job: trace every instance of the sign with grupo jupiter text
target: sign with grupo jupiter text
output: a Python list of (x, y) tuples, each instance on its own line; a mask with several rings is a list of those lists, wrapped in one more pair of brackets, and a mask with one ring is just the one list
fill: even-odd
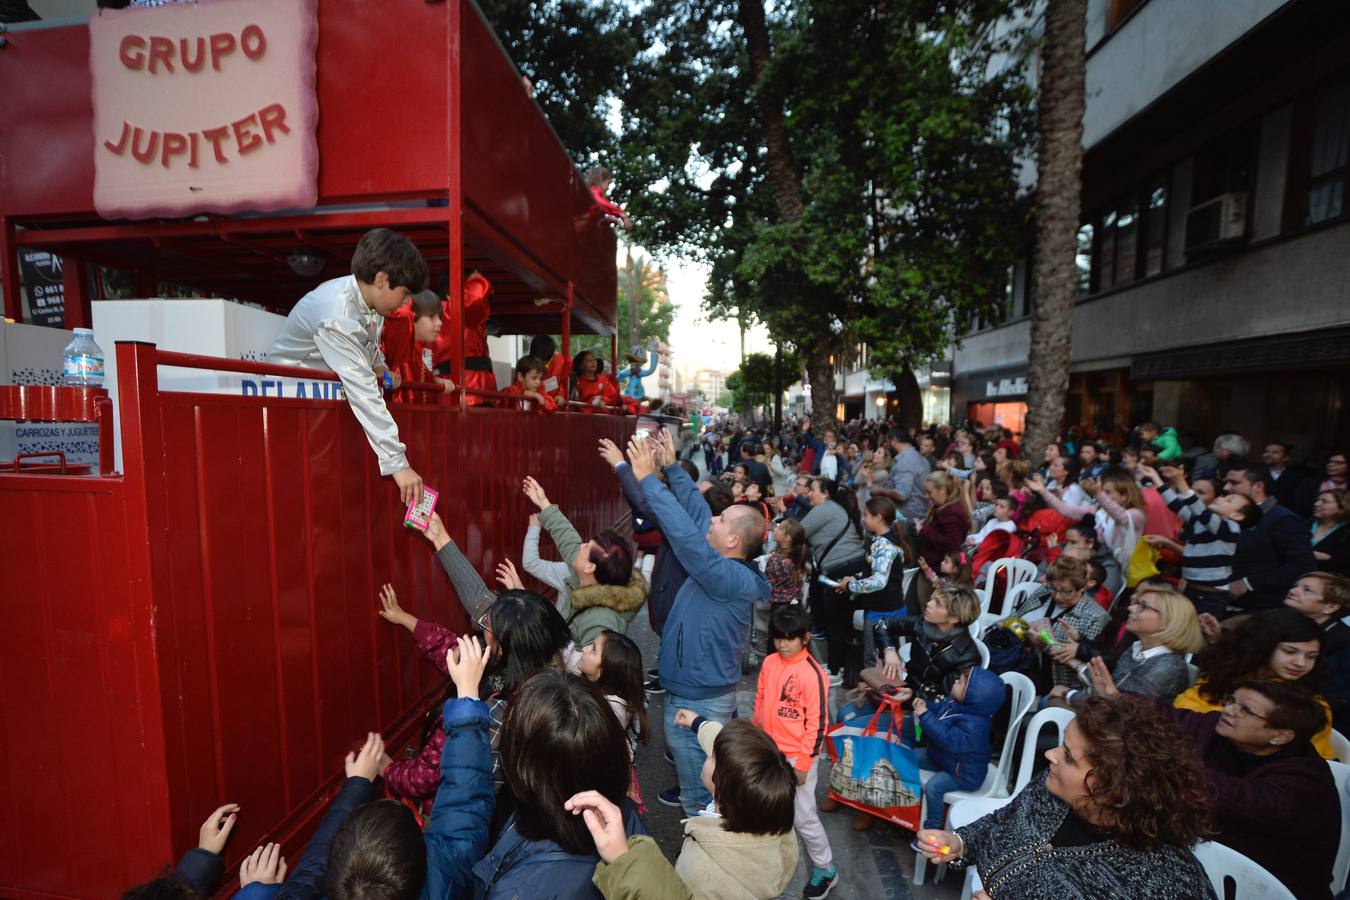
[(316, 91), (317, 0), (199, 0), (193, 3), (97, 12), (90, 19), (90, 59), (95, 136), (94, 207), (102, 218), (141, 218), (311, 207), (317, 202), (318, 151), (316, 133), (318, 114)]

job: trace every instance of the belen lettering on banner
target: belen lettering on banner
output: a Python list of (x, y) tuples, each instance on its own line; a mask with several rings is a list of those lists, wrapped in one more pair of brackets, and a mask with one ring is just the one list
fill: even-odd
[(90, 63), (93, 88), (95, 175), (94, 204), (103, 218), (139, 218), (313, 207), (317, 202), (318, 146), (315, 54), (317, 43), (316, 0), (232, 0), (228, 3), (174, 4), (163, 7), (100, 11), (90, 19)]

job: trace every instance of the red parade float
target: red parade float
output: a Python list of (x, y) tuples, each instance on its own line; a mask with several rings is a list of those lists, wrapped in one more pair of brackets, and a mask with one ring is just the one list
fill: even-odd
[[(393, 749), (413, 739), (444, 681), (376, 612), (378, 586), (391, 581), (415, 615), (464, 627), (459, 605), (424, 540), (402, 525), (402, 509), (344, 401), (176, 392), (160, 388), (162, 366), (295, 377), (296, 368), (167, 352), (145, 342), (116, 345), (120, 434), (114, 435), (105, 391), (62, 387), (0, 387), (0, 419), (100, 422), (98, 471), (83, 476), (49, 463), (0, 471), (0, 515), (9, 528), (0, 550), (6, 625), (0, 636), (0, 749), (8, 774), (0, 803), (0, 896), (102, 898), (153, 876), (196, 842), (199, 822), (221, 802), (241, 803), (241, 816), (225, 855), (227, 873), (259, 842), (278, 839), (293, 860), (341, 779), (342, 757), (367, 730), (381, 731)], [(97, 130), (88, 24), (11, 26), (0, 50), (0, 263), (6, 316), (22, 319), (16, 257), (20, 249), (44, 249), (65, 258), (67, 327), (88, 326), (103, 287), (90, 262), (132, 273), (142, 297), (162, 282), (186, 284), (283, 312), (321, 280), (345, 273), (356, 241), (370, 227), (391, 226), (416, 242), (437, 279), (448, 284), (451, 377), (464, 384), (464, 283), (479, 271), (492, 283), (492, 321), (505, 333), (614, 333), (616, 295), (615, 238), (569, 158), (472, 0), (392, 0), (375, 7), (360, 0), (299, 1), (313, 21), (315, 117), (295, 108), (206, 109), (194, 132), (170, 106), (163, 119)], [(620, 523), (626, 511), (595, 446), (601, 436), (622, 440), (633, 428), (621, 415), (534, 416), (481, 404), (391, 403), (414, 466), (443, 496), (440, 511), (456, 540), (483, 571), (519, 553), (527, 511), (518, 483), (526, 472), (553, 476), (547, 487), (584, 534)], [(191, 177), (193, 161), (223, 168), (263, 157), (304, 131), (308, 120), (317, 153), (313, 206), (242, 214), (236, 202), (130, 220), (101, 218), (96, 203), (96, 150), (164, 178)], [(141, 38), (112, 47), (129, 76), (162, 80), (220, 77), (282, 50), (272, 33), (167, 27), (194, 10), (228, 6), (204, 3), (124, 12)], [(286, 263), (295, 248), (315, 248), (327, 261), (320, 275), (302, 279)], [(157, 154), (145, 150), (152, 131), (162, 135)], [(121, 471), (113, 469), (113, 441), (120, 443)]]

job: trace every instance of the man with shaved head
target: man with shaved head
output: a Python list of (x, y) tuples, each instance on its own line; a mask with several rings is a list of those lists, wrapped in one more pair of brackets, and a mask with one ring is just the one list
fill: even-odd
[[(687, 815), (694, 816), (712, 800), (701, 779), (705, 756), (693, 731), (675, 725), (675, 712), (683, 708), (722, 725), (730, 721), (735, 707), (735, 690), (741, 676), (740, 663), (750, 626), (753, 603), (769, 601), (770, 585), (753, 561), (761, 549), (766, 525), (763, 515), (753, 507), (734, 504), (715, 517), (691, 478), (652, 439), (635, 439), (628, 444), (628, 461), (660, 529), (688, 576), (678, 592), (663, 631), (658, 665), (660, 682), (667, 694), (664, 706), (665, 740), (675, 761), (679, 786), (660, 793), (662, 803), (682, 807)], [(657, 475), (659, 463), (664, 462), (665, 484)]]

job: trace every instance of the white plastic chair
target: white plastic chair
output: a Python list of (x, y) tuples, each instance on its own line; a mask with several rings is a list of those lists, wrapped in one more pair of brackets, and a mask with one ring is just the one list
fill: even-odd
[(1019, 583), (1004, 594), (1004, 611), (1001, 618), (1005, 618), (1011, 616), (1017, 608), (1023, 604), (1029, 596), (1038, 592), (1043, 587), (1040, 583), (1033, 581)]
[(1270, 873), (1254, 861), (1224, 845), (1213, 842), (1200, 842), (1191, 850), (1203, 866), (1217, 896), (1221, 898), (1230, 896), (1225, 881), (1232, 884), (1232, 900), (1295, 900), (1294, 895)]
[(991, 592), (988, 587), (973, 588), (980, 603), (980, 607), (981, 617), (988, 613), (992, 597)]
[(1347, 886), (1347, 877), (1350, 873), (1350, 796), (1347, 792), (1350, 788), (1350, 766), (1331, 760), (1328, 764), (1332, 772), (1339, 798), (1341, 811), (1341, 830), (1338, 850), (1333, 867), (1331, 889), (1333, 894), (1338, 894)]
[[(1036, 700), (1036, 690), (1032, 681), (1021, 673), (1009, 672), (998, 677), (1012, 689), (1009, 701), (1009, 721), (1004, 744), (997, 762), (989, 765), (984, 782), (977, 789), (949, 791), (944, 796), (944, 802), (950, 806), (949, 817), (953, 814), (956, 804), (972, 799), (1005, 798), (1009, 796), (1008, 788), (1014, 749), (1017, 744), (1017, 735), (1022, 721)], [(922, 854), (916, 854), (914, 884), (922, 883), (926, 873), (927, 861)], [(940, 864), (938, 877), (940, 881), (946, 866)], [(921, 771), (921, 781), (927, 780), (922, 776), (933, 774)]]
[[(948, 816), (948, 829), (955, 830), (970, 824), (996, 811), (1011, 802), (1011, 798), (971, 798), (962, 800), (952, 806)], [(974, 892), (981, 889), (982, 885), (975, 866), (967, 865), (965, 872), (965, 877), (961, 896), (963, 900), (970, 900)]]
[(1330, 737), (1330, 745), (1336, 761), (1345, 764), (1350, 764), (1350, 740), (1337, 730), (1332, 729)]
[(976, 648), (980, 658), (980, 666), (988, 670), (990, 662), (990, 652), (986, 644), (976, 636), (972, 636)]
[(1050, 725), (1057, 729), (1060, 743), (1062, 743), (1068, 723), (1075, 718), (1075, 713), (1071, 710), (1058, 707), (1049, 707), (1036, 713), (1030, 720), (1026, 731), (1022, 738), (1022, 753), (1017, 775), (1011, 795), (1015, 796), (1030, 782), (1037, 753), (1037, 741), (1041, 730)]
[(991, 566), (985, 581), (986, 589), (992, 592), (996, 576), (1001, 569), (1007, 571), (1006, 584), (1002, 609), (1010, 611), (1016, 607), (1009, 604), (1010, 594), (1015, 587), (1028, 582), (1034, 582), (1038, 572), (1036, 564), (1028, 560), (1010, 557), (997, 560)]

